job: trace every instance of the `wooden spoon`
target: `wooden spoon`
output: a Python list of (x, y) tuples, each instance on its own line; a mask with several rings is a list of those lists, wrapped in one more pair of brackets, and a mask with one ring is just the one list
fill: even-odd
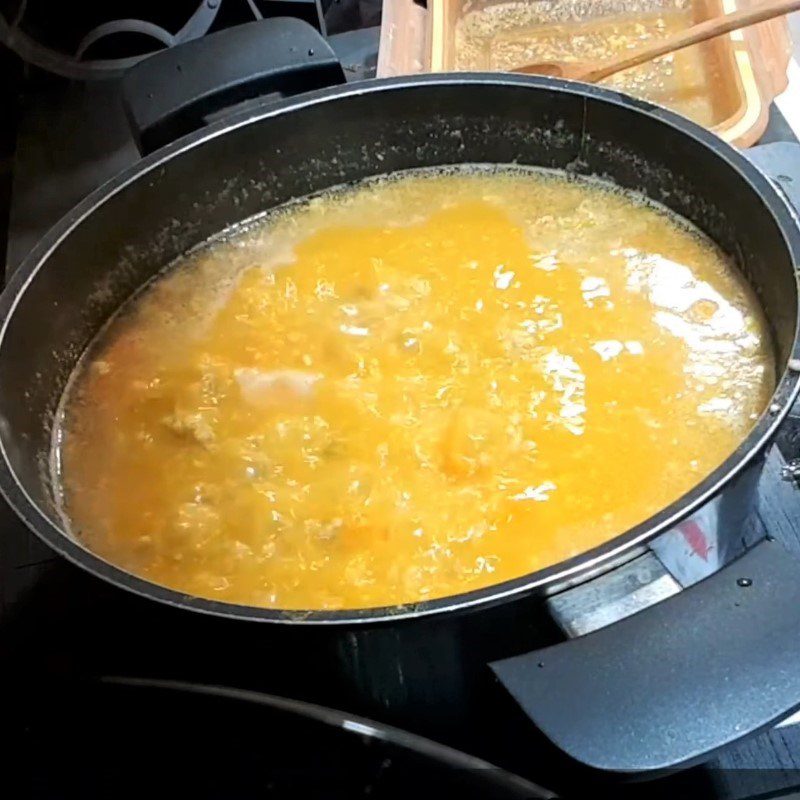
[(595, 83), (616, 73), (649, 61), (655, 58), (735, 30), (787, 14), (800, 8), (800, 0), (767, 0), (754, 9), (742, 10), (707, 20), (632, 53), (621, 56), (605, 63), (593, 60), (566, 62), (541, 62), (515, 68), (514, 72), (563, 78), (590, 83)]

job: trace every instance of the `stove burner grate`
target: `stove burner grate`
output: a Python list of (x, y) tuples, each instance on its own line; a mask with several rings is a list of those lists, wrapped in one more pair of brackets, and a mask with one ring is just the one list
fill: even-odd
[(142, 0), (112, 3), (111, 7), (77, 0), (63, 4), (54, 4), (45, 0), (0, 0), (0, 41), (29, 64), (70, 79), (93, 79), (116, 78), (139, 60), (164, 47), (170, 47), (206, 34), (216, 20), (222, 0), (183, 0), (164, 3)]

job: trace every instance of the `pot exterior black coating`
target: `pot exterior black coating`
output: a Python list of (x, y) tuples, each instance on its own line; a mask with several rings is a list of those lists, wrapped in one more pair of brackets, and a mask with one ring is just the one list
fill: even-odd
[[(792, 212), (761, 173), (713, 135), (668, 112), (606, 90), (544, 79), (476, 75), (424, 77), (358, 84), (320, 92), (223, 120), (152, 155), (83, 202), (44, 239), (14, 276), (1, 300), (0, 393), (0, 485), (19, 515), (45, 541), (68, 558), (108, 581), (174, 606), (224, 617), (277, 623), (253, 631), (255, 652), (282, 654), (263, 670), (298, 695), (336, 703), (344, 690), (357, 710), (436, 735), (474, 723), (476, 708), (501, 702), (486, 664), (559, 640), (542, 604), (542, 596), (628, 560), (692, 515), (710, 517), (720, 554), (739, 540), (742, 515), (764, 453), (797, 390), (797, 299), (795, 266), (800, 259), (800, 235)], [(47, 467), (53, 412), (74, 363), (100, 326), (131, 293), (176, 257), (226, 227), (275, 205), (331, 186), (402, 169), (468, 162), (533, 165), (608, 178), (621, 186), (638, 190), (696, 224), (732, 255), (755, 290), (769, 318), (781, 378), (771, 406), (736, 452), (695, 490), (648, 521), (602, 547), (544, 571), (477, 592), (404, 608), (341, 612), (279, 612), (192, 598), (138, 579), (97, 558), (64, 533), (53, 505)]]

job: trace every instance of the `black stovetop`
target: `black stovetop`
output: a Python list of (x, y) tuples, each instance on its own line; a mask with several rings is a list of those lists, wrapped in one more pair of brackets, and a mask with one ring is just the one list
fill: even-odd
[[(0, 501), (0, 694), (4, 694), (13, 736), (19, 746), (19, 769), (39, 771), (49, 758), (39, 751), (46, 739), (37, 725), (68, 677), (102, 673), (152, 675), (189, 681), (204, 680), (208, 669), (195, 648), (190, 659), (183, 648), (190, 637), (196, 649), (204, 620), (194, 619), (176, 627), (175, 612), (107, 586), (57, 557), (26, 530), (6, 505)], [(25, 76), (21, 72), (20, 99), (9, 218), (6, 275), (16, 267), (38, 237), (71, 206), (111, 175), (138, 159), (137, 151), (128, 133), (115, 82), (71, 83), (37, 74)], [(704, 796), (737, 799), (763, 796), (800, 786), (800, 726), (773, 730), (728, 750), (711, 764), (645, 785), (616, 788), (615, 793), (633, 797)], [(761, 483), (759, 507), (746, 537), (768, 532), (800, 553), (800, 494), (780, 477), (783, 460), (796, 454), (776, 451), (771, 454)], [(370, 77), (375, 65), (378, 31), (375, 27), (330, 38), (351, 79)], [(769, 156), (781, 173), (800, 177), (798, 154), (773, 148)], [(509, 757), (509, 765), (525, 771), (532, 780), (547, 782), (536, 752), (524, 758)], [(764, 142), (797, 142), (791, 131), (775, 109)], [(245, 666), (232, 666), (232, 682), (245, 686), (259, 683)], [(223, 716), (210, 716), (208, 736), (221, 735), (215, 726)], [(67, 713), (57, 704), (58, 713), (80, 714), (78, 702)], [(786, 435), (783, 446), (794, 448), (795, 436)], [(35, 796), (59, 796), (45, 780), (48, 790)], [(273, 690), (277, 687), (254, 685), (258, 689)], [(491, 754), (500, 762), (504, 754)]]

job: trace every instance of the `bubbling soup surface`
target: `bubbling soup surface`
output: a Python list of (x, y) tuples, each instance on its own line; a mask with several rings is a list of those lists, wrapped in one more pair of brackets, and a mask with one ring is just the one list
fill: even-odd
[(339, 609), (404, 604), (464, 592), (529, 573), (585, 551), (625, 531), (683, 495), (726, 458), (750, 429), (774, 389), (774, 365), (765, 321), (742, 277), (711, 242), (667, 212), (598, 182), (535, 170), (474, 168), (447, 172), (414, 172), (341, 190), (283, 208), (187, 256), (125, 306), (86, 353), (63, 400), (53, 459), (61, 509), (74, 535), (95, 553), (134, 574), (189, 594), (243, 604), (291, 609)]

